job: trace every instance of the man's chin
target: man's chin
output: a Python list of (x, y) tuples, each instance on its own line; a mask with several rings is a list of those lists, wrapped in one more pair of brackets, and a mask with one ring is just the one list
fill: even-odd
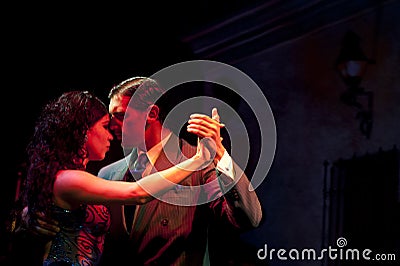
[(116, 140), (120, 142), (122, 142), (122, 134), (114, 133), (113, 134), (114, 140)]
[(121, 146), (125, 148), (131, 148), (135, 147), (135, 145), (131, 143), (126, 143), (128, 142), (121, 141)]
[(135, 147), (128, 147), (122, 146), (124, 156), (126, 156), (130, 154)]

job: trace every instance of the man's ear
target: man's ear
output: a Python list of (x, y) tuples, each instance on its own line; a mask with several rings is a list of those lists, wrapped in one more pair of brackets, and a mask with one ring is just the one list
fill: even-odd
[(147, 117), (147, 121), (150, 122), (156, 121), (159, 120), (159, 107), (156, 105), (152, 105), (149, 107), (150, 109), (148, 112)]

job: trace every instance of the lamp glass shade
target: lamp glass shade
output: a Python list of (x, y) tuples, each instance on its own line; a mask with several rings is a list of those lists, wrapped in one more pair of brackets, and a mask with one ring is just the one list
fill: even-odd
[(367, 60), (349, 60), (338, 65), (338, 68), (343, 78), (353, 77), (357, 77), (362, 78), (365, 72), (367, 64)]
[(361, 90), (361, 88), (358, 88), (366, 69), (367, 64), (368, 64), (367, 60), (349, 60), (340, 63), (336, 66), (344, 82), (353, 90)]

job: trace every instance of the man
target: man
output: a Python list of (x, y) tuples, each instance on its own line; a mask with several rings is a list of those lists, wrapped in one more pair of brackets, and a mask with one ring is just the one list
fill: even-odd
[[(245, 174), (232, 160), (219, 140), (216, 147), (215, 165), (194, 173), (182, 183), (161, 197), (128, 212), (124, 206), (111, 206), (112, 227), (106, 245), (103, 265), (114, 264), (120, 261), (128, 265), (131, 259), (133, 265), (202, 265), (206, 251), (208, 231), (213, 224), (222, 225), (235, 232), (258, 227), (262, 217), (261, 206), (255, 191), (249, 191), (249, 181)], [(156, 81), (143, 77), (136, 77), (124, 81), (112, 88), (109, 94), (109, 111), (112, 117), (110, 128), (121, 141), (123, 148), (130, 153), (124, 158), (100, 169), (98, 176), (111, 180), (125, 180), (134, 167), (136, 159), (141, 154), (145, 152), (149, 161), (144, 168), (143, 178), (150, 173), (162, 170), (180, 162), (196, 152), (196, 148), (175, 134), (163, 123), (167, 112), (164, 100), (154, 101), (165, 93)], [(195, 133), (200, 129), (214, 132), (209, 136), (219, 138), (219, 116), (214, 108), (212, 118), (197, 114), (192, 116), (187, 131)], [(130, 226), (126, 220), (133, 213), (133, 222)]]

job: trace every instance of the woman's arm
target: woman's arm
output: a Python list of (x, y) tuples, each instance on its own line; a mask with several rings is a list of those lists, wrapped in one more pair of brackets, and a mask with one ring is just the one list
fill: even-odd
[(147, 176), (136, 182), (112, 181), (102, 179), (87, 172), (79, 170), (63, 170), (58, 173), (54, 185), (55, 203), (59, 206), (64, 208), (71, 209), (82, 203), (93, 204), (121, 203), (128, 204), (143, 204), (153, 199), (154, 196), (163, 194), (178, 183), (182, 181), (194, 171), (199, 170), (203, 168), (212, 162), (210, 149), (215, 147), (210, 139), (205, 139), (199, 143), (196, 155), (170, 168)]

